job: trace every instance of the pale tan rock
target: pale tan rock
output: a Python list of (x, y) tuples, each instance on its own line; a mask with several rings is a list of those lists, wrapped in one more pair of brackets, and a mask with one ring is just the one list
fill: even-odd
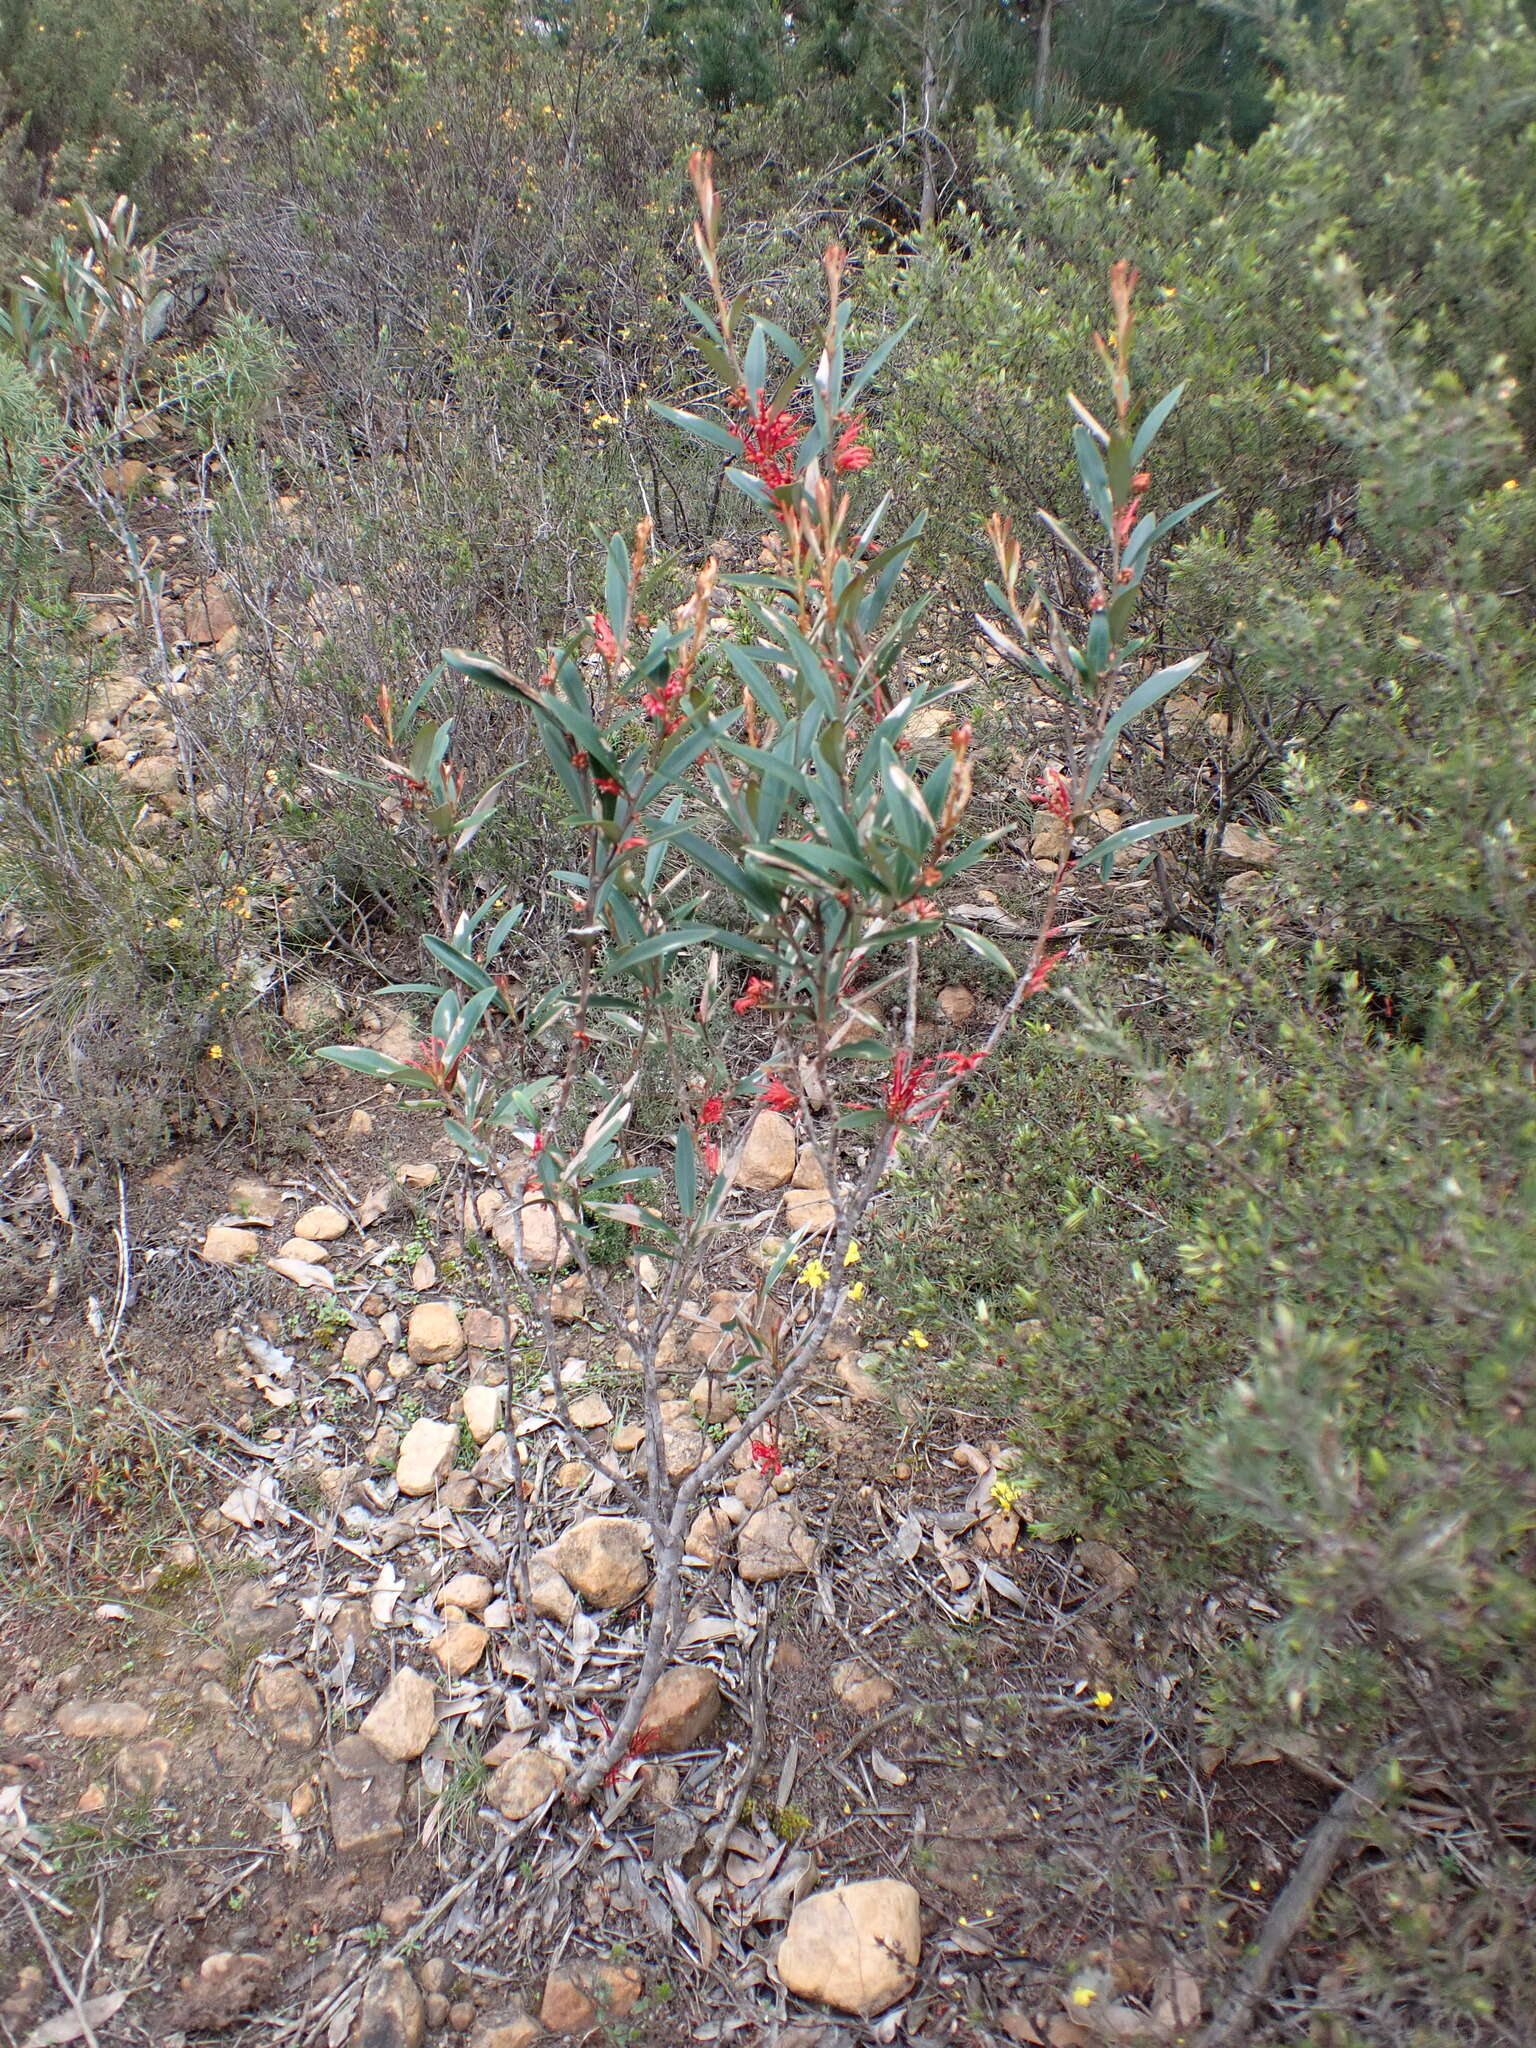
[(407, 1351), (415, 1364), (435, 1364), (448, 1362), (458, 1357), (465, 1347), (464, 1332), (457, 1313), (450, 1303), (442, 1302), (417, 1303), (411, 1312), (407, 1332)]
[(693, 1383), (689, 1397), (696, 1416), (701, 1423), (724, 1424), (737, 1420), (736, 1396), (732, 1384), (716, 1376), (704, 1373)]
[(343, 1364), (355, 1370), (362, 1371), (376, 1363), (386, 1347), (385, 1340), (381, 1332), (371, 1329), (358, 1329), (350, 1333), (343, 1348), (342, 1357)]
[(470, 1350), (502, 1352), (504, 1345), (507, 1324), (503, 1317), (481, 1307), (471, 1307), (465, 1311), (462, 1322), (465, 1343)]
[(663, 1672), (643, 1710), (635, 1738), (650, 1753), (661, 1754), (695, 1748), (718, 1719), (721, 1702), (719, 1684), (714, 1672), (701, 1664), (679, 1664)]
[(467, 1675), (481, 1659), (490, 1640), (488, 1631), (477, 1623), (466, 1620), (454, 1623), (442, 1630), (431, 1645), (431, 1651), (448, 1676), (455, 1678)]
[(613, 1412), (608, 1402), (600, 1393), (593, 1392), (580, 1396), (569, 1404), (568, 1412), (572, 1424), (578, 1429), (589, 1430), (604, 1427), (613, 1421)]
[(184, 608), (185, 638), (195, 645), (211, 646), (222, 640), (238, 623), (222, 583), (216, 578), (209, 580), (202, 593), (189, 598)]
[(627, 1604), (642, 1594), (651, 1575), (644, 1548), (642, 1524), (631, 1517), (594, 1515), (577, 1522), (544, 1554), (587, 1605), (604, 1610)]
[[(559, 1227), (560, 1221), (574, 1222), (574, 1213), (562, 1205), (557, 1221), (557, 1210), (540, 1196), (530, 1195), (523, 1199), (517, 1212), (520, 1219), (525, 1263), (531, 1271), (561, 1270), (573, 1261), (574, 1253), (569, 1238)], [(510, 1255), (515, 1254), (516, 1229), (511, 1206), (499, 1210), (491, 1227), (497, 1247)]]
[(1223, 857), (1241, 866), (1254, 867), (1267, 866), (1274, 861), (1277, 850), (1275, 842), (1261, 832), (1251, 830), (1233, 822), (1224, 828), (1219, 848)]
[(59, 1707), (54, 1717), (54, 1727), (60, 1735), (73, 1740), (90, 1741), (110, 1739), (122, 1742), (134, 1741), (147, 1734), (153, 1719), (148, 1707), (139, 1702), (122, 1698), (105, 1697), (96, 1700), (67, 1702)]
[(506, 1818), (515, 1821), (523, 1819), (534, 1812), (561, 1789), (568, 1774), (567, 1767), (562, 1760), (540, 1749), (527, 1749), (496, 1769), (486, 1787), (487, 1802)]
[(737, 1563), (740, 1576), (748, 1584), (766, 1583), (813, 1571), (819, 1549), (794, 1507), (780, 1500), (772, 1499), (748, 1516), (737, 1537)]
[(354, 1108), (349, 1115), (345, 1129), (346, 1136), (351, 1139), (362, 1139), (371, 1136), (374, 1128), (374, 1120), (367, 1110), (360, 1108)]
[(422, 1253), (413, 1264), (410, 1280), (411, 1290), (420, 1294), (427, 1291), (436, 1285), (438, 1270), (436, 1262), (430, 1253)]
[(921, 1952), (920, 1899), (914, 1887), (898, 1880), (874, 1879), (834, 1887), (811, 1895), (795, 1908), (776, 1960), (777, 1973), (790, 1993), (860, 2017), (878, 2013), (906, 1994), (914, 1984)]
[(151, 754), (139, 758), (122, 771), (122, 780), (125, 787), (139, 795), (164, 797), (178, 794), (180, 786), (180, 763), (173, 754)]
[(420, 1756), (429, 1744), (437, 1724), (437, 1701), (435, 1689), (429, 1680), (408, 1666), (400, 1666), (363, 1721), (359, 1733), (381, 1756), (400, 1764)]
[(440, 1177), (440, 1171), (437, 1165), (430, 1161), (405, 1164), (397, 1169), (395, 1177), (397, 1184), (405, 1188), (419, 1191), (429, 1189), (435, 1185)]
[(696, 1420), (689, 1413), (668, 1420), (663, 1432), (663, 1460), (668, 1478), (675, 1483), (688, 1476), (704, 1462), (709, 1446)]
[(282, 1243), (278, 1248), (276, 1257), (312, 1264), (325, 1264), (332, 1255), (332, 1247), (328, 1244), (295, 1236)]
[(846, 1391), (856, 1403), (878, 1403), (888, 1399), (887, 1390), (864, 1367), (853, 1359), (845, 1357), (837, 1361), (837, 1376)]
[(350, 1226), (348, 1219), (342, 1211), (330, 1204), (317, 1204), (304, 1211), (295, 1222), (292, 1234), (297, 1238), (320, 1242), (333, 1241), (345, 1236)]
[(569, 1460), (562, 1463), (555, 1473), (556, 1484), (563, 1490), (571, 1492), (580, 1491), (589, 1484), (593, 1476), (592, 1468), (583, 1461)]
[(836, 1227), (837, 1211), (829, 1196), (825, 1174), (820, 1161), (813, 1149), (808, 1145), (800, 1148), (793, 1179), (785, 1197), (784, 1224), (788, 1232), (806, 1231), (820, 1237)]
[(612, 1450), (621, 1455), (625, 1455), (637, 1449), (644, 1442), (645, 1430), (637, 1424), (622, 1424), (614, 1429), (610, 1441)]
[(585, 1313), (588, 1287), (585, 1276), (578, 1274), (552, 1288), (549, 1300), (549, 1310), (552, 1320), (558, 1324), (567, 1324), (581, 1320)]
[(505, 1390), (501, 1386), (472, 1385), (465, 1389), (463, 1397), (463, 1411), (466, 1424), (477, 1445), (485, 1445), (500, 1429)]
[(548, 2032), (563, 2035), (584, 2035), (598, 2024), (622, 2020), (639, 2001), (645, 1981), (635, 1969), (606, 1962), (567, 1963), (548, 1973), (540, 2009), (540, 2021)]
[(749, 1131), (736, 1174), (736, 1185), (752, 1191), (767, 1192), (781, 1187), (790, 1181), (797, 1160), (794, 1125), (779, 1112), (765, 1109), (757, 1114)]
[(976, 1002), (972, 991), (962, 985), (949, 985), (939, 991), (936, 1003), (941, 1014), (949, 1024), (958, 1028), (971, 1021), (976, 1009)]
[(895, 1697), (895, 1689), (890, 1683), (856, 1658), (846, 1658), (834, 1665), (831, 1672), (831, 1687), (834, 1697), (860, 1715), (872, 1716), (883, 1711)]
[(231, 1182), (228, 1197), (229, 1210), (240, 1217), (245, 1226), (271, 1228), (276, 1224), (285, 1200), (282, 1190), (255, 1179), (240, 1177)]
[(744, 1299), (732, 1291), (718, 1290), (711, 1294), (706, 1310), (692, 1328), (687, 1347), (689, 1355), (719, 1371), (723, 1370), (735, 1357), (742, 1344), (738, 1332), (726, 1330), (725, 1325), (751, 1308), (750, 1298)]
[(275, 1740), (289, 1748), (311, 1749), (319, 1739), (324, 1725), (324, 1711), (318, 1692), (302, 1672), (290, 1665), (280, 1665), (262, 1669), (252, 1690), (252, 1707), (256, 1715), (267, 1723)]
[(234, 1266), (259, 1256), (263, 1249), (262, 1239), (254, 1230), (215, 1224), (208, 1227), (199, 1254), (206, 1263), (218, 1266)]
[(174, 1753), (171, 1743), (163, 1738), (125, 1744), (114, 1760), (113, 1770), (118, 1782), (134, 1797), (152, 1799), (157, 1797), (169, 1778)]
[[(739, 1503), (727, 1497), (726, 1501), (701, 1509), (690, 1524), (685, 1540), (685, 1558), (707, 1566), (712, 1565), (723, 1555), (728, 1554), (732, 1546), (737, 1522), (745, 1513)], [(737, 1510), (734, 1515), (728, 1511), (727, 1500), (731, 1509)]]
[(400, 1492), (410, 1497), (423, 1497), (433, 1492), (451, 1473), (458, 1444), (458, 1431), (455, 1424), (435, 1421), (423, 1417), (412, 1423), (400, 1447), (395, 1477)]
[(468, 2048), (531, 2048), (544, 2032), (543, 2025), (518, 2004), (506, 2007), (480, 2021), (469, 2038)]
[(470, 1615), (480, 1616), (496, 1595), (492, 1580), (482, 1574), (464, 1571), (457, 1573), (444, 1584), (437, 1596), (439, 1608), (453, 1606)]
[(568, 1582), (543, 1553), (537, 1553), (529, 1560), (529, 1592), (534, 1613), (538, 1616), (554, 1620), (562, 1626), (569, 1626), (577, 1611), (576, 1596)]

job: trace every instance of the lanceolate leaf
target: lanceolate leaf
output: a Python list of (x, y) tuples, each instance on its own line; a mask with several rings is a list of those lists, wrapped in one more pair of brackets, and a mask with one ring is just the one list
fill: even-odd
[(1096, 847), (1087, 858), (1099, 867), (1101, 877), (1107, 879), (1116, 856), (1125, 849), (1157, 835), (1189, 825), (1195, 821), (1195, 812), (1140, 821), (1110, 835)]
[(1207, 657), (1203, 652), (1157, 672), (1142, 681), (1109, 721), (1089, 768), (1085, 793), (1092, 794), (1106, 769), (1120, 734), (1131, 721), (1156, 705), (1176, 689), (1206, 661)]

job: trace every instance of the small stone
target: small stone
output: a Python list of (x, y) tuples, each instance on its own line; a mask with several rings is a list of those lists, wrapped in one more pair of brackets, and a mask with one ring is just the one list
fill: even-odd
[(437, 1992), (426, 1994), (424, 2001), (424, 2009), (426, 2028), (432, 2032), (440, 2032), (447, 2024), (451, 2003), (447, 1996)]
[(168, 796), (178, 793), (180, 785), (180, 764), (174, 754), (151, 754), (140, 757), (123, 771), (122, 781), (129, 790), (139, 795)]
[(383, 1757), (402, 1763), (420, 1756), (432, 1738), (437, 1722), (436, 1692), (430, 1681), (408, 1666), (399, 1667), (361, 1725), (360, 1733)]
[(173, 1753), (172, 1745), (163, 1738), (149, 1741), (125, 1744), (114, 1760), (114, 1774), (122, 1786), (134, 1797), (154, 1799), (168, 1780)]
[(199, 1255), (207, 1263), (217, 1266), (231, 1267), (258, 1257), (263, 1249), (262, 1239), (253, 1230), (216, 1224), (208, 1227)]
[(368, 1975), (351, 2038), (352, 2048), (422, 2048), (427, 2026), (423, 1997), (403, 1962), (394, 1960), (377, 1965)]
[(820, 1237), (837, 1226), (837, 1210), (829, 1197), (825, 1174), (820, 1161), (812, 1147), (801, 1146), (790, 1189), (786, 1192), (784, 1217), (785, 1229), (791, 1232), (806, 1231)]
[(940, 1013), (950, 1025), (958, 1028), (969, 1022), (974, 1015), (976, 1007), (975, 997), (969, 989), (961, 985), (949, 985), (939, 991), (936, 1001)]
[(613, 1411), (604, 1397), (599, 1393), (594, 1392), (580, 1396), (569, 1404), (569, 1416), (572, 1424), (579, 1429), (586, 1430), (605, 1427), (613, 1421)]
[[(731, 1549), (735, 1532), (735, 1520), (723, 1501), (698, 1511), (691, 1523), (685, 1539), (685, 1558), (710, 1567)], [(739, 1503), (732, 1502), (741, 1514)]]
[(1093, 1540), (1085, 1540), (1078, 1543), (1073, 1554), (1075, 1560), (1088, 1574), (1113, 1595), (1122, 1596), (1135, 1588), (1139, 1581), (1139, 1571), (1133, 1563), (1107, 1543)]
[(519, 2005), (513, 2005), (483, 2019), (470, 2036), (468, 2048), (531, 2048), (543, 2032), (543, 2026)]
[(689, 1414), (669, 1420), (663, 1429), (663, 1460), (668, 1478), (675, 1483), (686, 1477), (704, 1462), (709, 1446), (698, 1424)]
[(287, 1240), (280, 1245), (276, 1256), (280, 1259), (312, 1264), (325, 1264), (331, 1256), (331, 1247), (326, 1243), (295, 1237)]
[(855, 1402), (866, 1403), (884, 1402), (888, 1397), (885, 1388), (862, 1366), (853, 1359), (844, 1358), (837, 1361), (837, 1375), (845, 1390)]
[(521, 1228), (524, 1261), (531, 1271), (560, 1270), (573, 1261), (574, 1253), (569, 1237), (559, 1226), (561, 1220), (574, 1222), (574, 1215), (562, 1207), (558, 1219), (556, 1210), (543, 1198), (530, 1195), (524, 1198), (515, 1214), (510, 1204), (498, 1209), (492, 1224), (492, 1235), (499, 1249), (515, 1257), (518, 1222)]
[(446, 1957), (429, 1957), (420, 1963), (415, 1972), (416, 1980), (421, 1990), (428, 1994), (442, 1994), (450, 1992), (457, 1984), (458, 1974), (455, 1966)]
[(878, 2013), (906, 1994), (915, 1982), (921, 1950), (920, 1899), (913, 1886), (893, 1879), (874, 1879), (834, 1887), (811, 1895), (795, 1907), (775, 1963), (780, 1979), (791, 1993), (861, 2017)]
[(463, 1332), (466, 1345), (472, 1350), (499, 1352), (503, 1350), (507, 1326), (504, 1318), (481, 1307), (471, 1307), (465, 1311), (463, 1319)]
[(771, 1500), (748, 1518), (738, 1535), (737, 1558), (739, 1575), (748, 1584), (765, 1583), (813, 1571), (819, 1549), (796, 1510), (780, 1500)]
[(494, 1771), (486, 1787), (487, 1802), (505, 1818), (515, 1821), (527, 1818), (562, 1788), (568, 1769), (562, 1760), (541, 1750), (527, 1749)]
[(1224, 827), (1219, 848), (1223, 857), (1242, 866), (1257, 867), (1269, 865), (1274, 861), (1277, 850), (1276, 843), (1261, 832), (1252, 831), (1234, 822)]
[(587, 1284), (585, 1276), (578, 1274), (552, 1288), (549, 1297), (549, 1314), (556, 1324), (567, 1324), (582, 1320), (586, 1308)]
[(493, 1599), (495, 1590), (492, 1581), (483, 1575), (469, 1572), (461, 1572), (454, 1575), (440, 1590), (437, 1597), (440, 1607), (453, 1606), (468, 1614), (479, 1616)]
[(330, 1204), (318, 1204), (300, 1214), (294, 1226), (293, 1235), (297, 1238), (321, 1242), (333, 1241), (346, 1235), (350, 1227), (349, 1220), (343, 1212)]
[(243, 1649), (272, 1642), (292, 1631), (301, 1619), (298, 1608), (290, 1601), (274, 1599), (271, 1587), (261, 1580), (248, 1580), (237, 1586), (230, 1594), (223, 1610), (222, 1631), (234, 1648)]
[(752, 1191), (767, 1192), (781, 1187), (790, 1181), (796, 1165), (796, 1144), (793, 1124), (779, 1112), (765, 1109), (757, 1114), (749, 1131), (736, 1175), (736, 1185)]
[(252, 1702), (255, 1713), (269, 1724), (274, 1739), (285, 1746), (297, 1749), (311, 1749), (319, 1739), (323, 1725), (323, 1709), (319, 1694), (303, 1673), (290, 1665), (280, 1665), (262, 1670), (253, 1689)]
[(574, 1492), (579, 1491), (589, 1484), (593, 1476), (592, 1468), (584, 1462), (576, 1460), (562, 1462), (555, 1474), (555, 1482), (563, 1491)]
[(452, 1469), (458, 1442), (458, 1431), (455, 1424), (420, 1418), (410, 1426), (401, 1446), (394, 1476), (401, 1493), (414, 1498), (431, 1494)]
[(483, 1445), (501, 1428), (504, 1388), (500, 1386), (491, 1386), (476, 1384), (466, 1388), (463, 1395), (463, 1411), (465, 1422), (476, 1444)]
[(374, 1127), (373, 1117), (366, 1109), (356, 1108), (350, 1112), (345, 1128), (345, 1135), (350, 1139), (356, 1140), (366, 1138), (372, 1135)]
[(413, 1894), (385, 1901), (379, 1912), (380, 1922), (392, 1937), (399, 1938), (421, 1913), (423, 1903), (420, 1895)]
[(411, 1311), (407, 1334), (407, 1350), (412, 1361), (418, 1364), (435, 1364), (448, 1362), (458, 1357), (465, 1347), (464, 1332), (457, 1313), (447, 1302), (418, 1303)]
[(411, 1289), (416, 1292), (426, 1292), (436, 1285), (438, 1270), (436, 1262), (430, 1253), (424, 1253), (417, 1258), (412, 1267), (410, 1279)]
[(357, 1329), (350, 1333), (343, 1348), (342, 1363), (351, 1369), (363, 1371), (374, 1364), (386, 1348), (385, 1340), (381, 1332), (371, 1329)]
[(547, 1975), (539, 2016), (545, 2029), (555, 2034), (583, 2035), (599, 2024), (624, 2018), (638, 2002), (644, 1987), (642, 1978), (635, 1969), (603, 1962), (564, 1964)]
[(465, 1676), (480, 1660), (489, 1642), (488, 1630), (476, 1623), (462, 1620), (445, 1628), (431, 1644), (432, 1653), (449, 1676), (455, 1678)]
[[(372, 1464), (381, 1467), (392, 1467), (397, 1463), (399, 1451), (399, 1433), (392, 1424), (385, 1421), (379, 1424), (364, 1446), (364, 1454)], [(383, 1375), (379, 1375), (379, 1384), (383, 1385)]]
[(484, 1610), (481, 1616), (482, 1625), (493, 1632), (510, 1628), (513, 1620), (512, 1610), (508, 1601), (503, 1597), (492, 1600)]
[(90, 1701), (72, 1701), (59, 1706), (54, 1718), (54, 1727), (59, 1734), (70, 1739), (88, 1741), (112, 1739), (121, 1742), (131, 1742), (147, 1734), (152, 1722), (150, 1710), (140, 1702), (111, 1697)]
[(766, 1475), (755, 1471), (749, 1471), (742, 1474), (731, 1483), (730, 1494), (744, 1509), (753, 1510), (759, 1508), (772, 1492), (771, 1483)]
[(475, 2021), (475, 2005), (467, 1999), (458, 1999), (449, 2005), (446, 2022), (447, 2027), (451, 2032), (461, 2035), (467, 2034)]
[(589, 1606), (606, 1610), (627, 1604), (643, 1592), (650, 1576), (644, 1545), (644, 1528), (636, 1519), (616, 1516), (588, 1516), (574, 1525), (544, 1554)]
[(895, 1697), (895, 1689), (887, 1680), (872, 1671), (857, 1658), (847, 1658), (834, 1665), (831, 1672), (831, 1687), (834, 1697), (860, 1715), (873, 1716), (884, 1710)]
[(398, 1185), (411, 1190), (427, 1190), (434, 1186), (439, 1178), (439, 1169), (435, 1163), (428, 1161), (405, 1164), (396, 1170), (395, 1178)]
[(637, 1424), (622, 1424), (614, 1429), (610, 1440), (612, 1451), (623, 1456), (635, 1450), (644, 1442), (645, 1430)]
[(399, 1815), (405, 1788), (404, 1764), (386, 1758), (368, 1741), (358, 1734), (339, 1741), (325, 1769), (324, 1776), (333, 1841), (338, 1857), (359, 1859), (392, 1853), (404, 1837)]
[(276, 1224), (285, 1200), (283, 1191), (266, 1183), (251, 1178), (239, 1177), (230, 1184), (227, 1207), (247, 1224), (270, 1228)]
[(661, 1754), (695, 1748), (718, 1718), (721, 1704), (719, 1684), (714, 1672), (703, 1665), (681, 1664), (663, 1672), (643, 1710), (636, 1734), (636, 1745), (643, 1745), (648, 1753)]
[(690, 1398), (695, 1414), (701, 1423), (723, 1424), (735, 1422), (737, 1418), (736, 1398), (729, 1384), (709, 1374), (704, 1374), (697, 1379), (690, 1391)]
[(546, 1556), (540, 1553), (531, 1558), (529, 1564), (529, 1594), (535, 1615), (555, 1620), (562, 1626), (569, 1626), (577, 1611), (577, 1599), (568, 1582)]

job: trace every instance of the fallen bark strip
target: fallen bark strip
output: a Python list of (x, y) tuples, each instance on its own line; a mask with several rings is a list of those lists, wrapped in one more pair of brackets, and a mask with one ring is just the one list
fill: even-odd
[(1302, 1857), (1269, 1912), (1257, 1944), (1215, 2015), (1197, 2040), (1196, 2048), (1239, 2048), (1248, 2038), (1254, 2014), (1281, 1959), (1308, 1923), (1319, 1898), (1346, 1851), (1356, 1823), (1377, 1805), (1388, 1776), (1390, 1757), (1379, 1753), (1353, 1782), (1341, 1792), (1313, 1832)]

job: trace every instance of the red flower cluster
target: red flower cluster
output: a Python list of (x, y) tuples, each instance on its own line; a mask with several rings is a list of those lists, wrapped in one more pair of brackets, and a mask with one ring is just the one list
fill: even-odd
[(864, 423), (861, 417), (841, 414), (837, 418), (844, 427), (835, 444), (833, 458), (835, 469), (840, 472), (857, 472), (867, 468), (873, 460), (872, 450), (860, 441)]
[(742, 1015), (758, 1007), (772, 992), (772, 984), (761, 976), (753, 975), (749, 977), (743, 996), (734, 1000), (732, 1007), (736, 1014)]
[(1127, 544), (1133, 529), (1141, 498), (1151, 481), (1149, 472), (1138, 472), (1132, 479), (1133, 494), (1126, 504), (1116, 513), (1114, 523), (1114, 537), (1118, 546), (1122, 548)]
[(422, 1041), (417, 1045), (414, 1064), (431, 1078), (435, 1084), (444, 1089), (452, 1087), (457, 1075), (459, 1060), (446, 1062), (447, 1045), (444, 1039), (433, 1036)]
[(955, 1050), (915, 1061), (903, 1049), (893, 1056), (883, 1107), (887, 1121), (901, 1127), (915, 1127), (938, 1115), (943, 1107), (943, 1098), (939, 1091), (953, 1078), (975, 1070), (988, 1057), (985, 1051), (966, 1054)]
[(605, 613), (598, 612), (593, 615), (592, 626), (597, 651), (608, 666), (614, 666), (618, 659), (618, 647), (612, 627)]
[(710, 1096), (702, 1103), (698, 1112), (699, 1125), (708, 1126), (718, 1125), (722, 1120), (724, 1112), (724, 1100), (718, 1093)]
[(1030, 801), (1037, 806), (1047, 810), (1057, 817), (1065, 819), (1071, 816), (1071, 791), (1066, 778), (1059, 769), (1052, 767), (1046, 770), (1039, 789), (1031, 793)]
[(742, 447), (744, 465), (770, 490), (782, 488), (794, 481), (794, 455), (803, 427), (801, 416), (787, 409), (773, 410), (762, 393), (751, 405), (743, 425), (732, 430)]
[(785, 1114), (793, 1114), (798, 1108), (797, 1098), (781, 1080), (774, 1078), (769, 1081), (757, 1097), (758, 1105)]
[(782, 1470), (782, 1455), (777, 1445), (766, 1440), (753, 1440), (750, 1445), (750, 1454), (754, 1466), (760, 1475), (770, 1479), (777, 1476)]
[(683, 722), (683, 717), (676, 707), (684, 692), (687, 678), (680, 668), (673, 672), (660, 692), (646, 692), (641, 699), (642, 709), (659, 724), (662, 737), (669, 737)]

